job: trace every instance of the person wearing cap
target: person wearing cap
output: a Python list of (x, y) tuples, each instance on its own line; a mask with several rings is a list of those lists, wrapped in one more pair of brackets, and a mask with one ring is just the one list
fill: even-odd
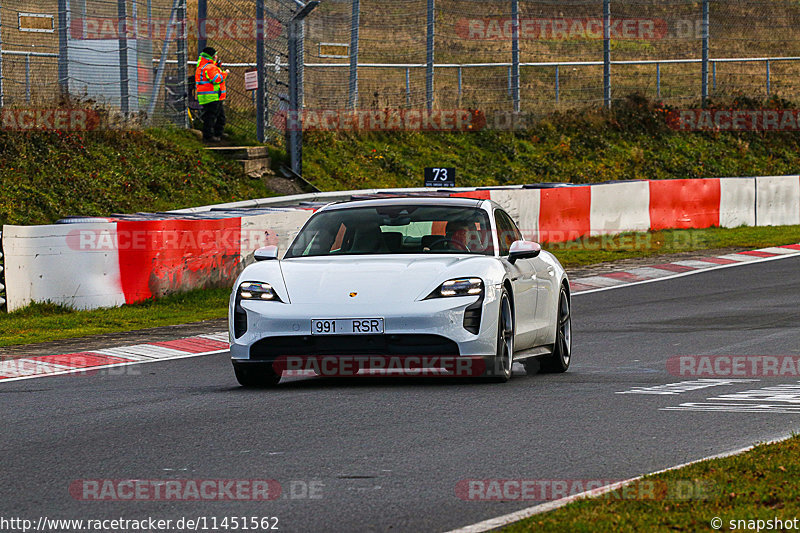
[(221, 71), (215, 48), (205, 47), (199, 57), (195, 74), (196, 92), (197, 98), (202, 110), (201, 117), (203, 124), (203, 141), (220, 141), (226, 121), (223, 102), (226, 98), (226, 79), (230, 70)]

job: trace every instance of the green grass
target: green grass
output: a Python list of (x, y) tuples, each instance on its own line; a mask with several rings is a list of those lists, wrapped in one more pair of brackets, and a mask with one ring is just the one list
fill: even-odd
[(240, 166), (206, 151), (201, 143), (189, 132), (172, 129), (154, 129), (145, 131), (59, 132), (0, 132), (0, 224), (38, 224), (51, 223), (67, 215), (96, 216), (143, 211), (160, 211), (269, 196), (274, 194), (267, 189), (262, 180), (247, 178)]
[[(141, 329), (194, 322), (226, 317), (229, 289), (206, 289), (168, 296), (162, 299), (111, 309), (88, 311), (74, 311), (62, 306), (50, 304), (35, 304), (9, 314), (0, 314), (0, 346), (6, 346)], [(613, 260), (706, 249), (734, 248), (756, 248), (800, 242), (800, 226), (769, 227), (724, 229), (716, 228), (697, 230), (676, 230), (624, 235), (611, 238), (594, 238), (546, 246), (568, 269)]]
[(122, 332), (226, 317), (230, 289), (205, 289), (175, 295), (117, 308), (86, 311), (75, 311), (63, 306), (51, 304), (33, 304), (21, 310), (8, 314), (0, 313), (0, 347), (82, 337), (104, 333)]
[(568, 242), (547, 244), (544, 248), (553, 253), (566, 268), (583, 266), (617, 260), (694, 251), (733, 248), (755, 249), (778, 245), (800, 243), (800, 226), (771, 226), (767, 227), (714, 228), (679, 230), (667, 230), (643, 233), (628, 233), (612, 236), (586, 238)]
[[(489, 130), (471, 133), (418, 133), (396, 132), (355, 134), (351, 133), (309, 132), (305, 134), (304, 159), (304, 176), (323, 191), (386, 187), (418, 187), (423, 185), (423, 169), (428, 166), (446, 166), (457, 167), (457, 186), (483, 186), (551, 182), (594, 183), (613, 180), (695, 178), (797, 174), (800, 169), (800, 137), (795, 133), (680, 132), (668, 128), (666, 116), (669, 109), (632, 95), (612, 111), (593, 110), (557, 112), (542, 118), (528, 120), (529, 128), (516, 132)], [(712, 106), (740, 109), (787, 108), (794, 104), (777, 99), (767, 101), (737, 100), (711, 103)]]
[[(732, 530), (729, 520), (768, 520), (776, 518), (791, 520), (800, 514), (800, 486), (796, 482), (800, 472), (800, 438), (796, 436), (788, 440), (775, 444), (761, 445), (746, 453), (730, 457), (701, 462), (684, 468), (645, 478), (629, 492), (626, 498), (624, 490), (594, 499), (575, 502), (555, 511), (534, 516), (503, 529), (504, 533), (541, 532), (585, 532), (608, 531), (623, 532), (654, 531), (713, 531), (709, 522), (716, 517), (722, 519), (725, 531)], [(696, 498), (681, 499), (673, 496), (679, 486), (697, 487)], [(654, 491), (655, 497), (650, 497), (647, 489), (653, 486), (666, 489), (666, 492)], [(756, 530), (753, 526), (739, 525), (738, 531)]]

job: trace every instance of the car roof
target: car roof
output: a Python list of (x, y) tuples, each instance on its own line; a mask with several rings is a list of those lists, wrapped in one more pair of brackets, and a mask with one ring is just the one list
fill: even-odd
[(320, 210), (334, 210), (349, 209), (363, 207), (373, 207), (399, 205), (423, 205), (479, 208), (485, 200), (471, 198), (455, 197), (431, 197), (409, 196), (398, 196), (400, 197), (354, 200), (330, 204)]

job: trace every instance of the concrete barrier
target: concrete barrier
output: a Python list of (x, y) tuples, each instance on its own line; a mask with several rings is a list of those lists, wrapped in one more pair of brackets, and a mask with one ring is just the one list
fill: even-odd
[[(258, 247), (275, 243), (283, 253), (319, 203), (345, 199), (354, 194), (431, 192), (421, 188), (383, 191), (378, 190), (297, 195), (290, 198), (299, 209), (278, 208), (288, 202), (289, 198), (271, 198), (171, 212), (160, 218), (122, 217), (105, 221), (28, 227), (6, 226), (2, 228), (7, 305), (10, 312), (33, 302), (51, 301), (81, 309), (116, 306), (196, 288), (230, 285)], [(495, 200), (512, 215), (527, 239), (551, 243), (577, 239), (585, 236), (677, 228), (692, 228), (800, 224), (800, 176), (666, 180), (571, 186), (516, 187), (450, 190), (452, 196)]]
[(756, 202), (757, 208), (756, 217), (758, 226), (793, 225), (800, 224), (800, 176), (778, 176), (776, 177), (760, 177), (756, 178), (757, 189), (756, 194)]

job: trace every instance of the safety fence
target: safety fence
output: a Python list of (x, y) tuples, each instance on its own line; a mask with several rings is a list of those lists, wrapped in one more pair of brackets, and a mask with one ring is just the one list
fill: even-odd
[(393, 0), (328, 0), (304, 3), (291, 0), (40, 0), (34, 7), (26, 0), (6, 0), (0, 3), (0, 106), (63, 105), (79, 100), (118, 110), (124, 118), (149, 124), (188, 124), (186, 108), (198, 110), (192, 97), (194, 60), (202, 46), (213, 45), (232, 74), (228, 85), (231, 125), (237, 132), (281, 142), (286, 131), (281, 128), (282, 114), (289, 110), (311, 109), (462, 108), (540, 113), (577, 106), (610, 104), (634, 92), (682, 106), (710, 98), (736, 95), (757, 98), (775, 94), (791, 99), (799, 95), (794, 79), (800, 74), (800, 37), (795, 29), (800, 18), (800, 4), (787, 0)]
[[(33, 301), (51, 301), (82, 309), (115, 306), (196, 288), (230, 285), (258, 247), (275, 244), (283, 252), (315, 208), (330, 201), (375, 193), (402, 193), (390, 190), (325, 193), (258, 200), (150, 216), (140, 215), (67, 224), (25, 227), (4, 226), (2, 236), (9, 311), (18, 309)], [(658, 180), (574, 186), (531, 185), (508, 188), (466, 189), (441, 194), (495, 200), (516, 219), (526, 239), (547, 243), (574, 241), (585, 237), (676, 228), (759, 226), (800, 224), (800, 176)], [(404, 194), (421, 191), (407, 190)]]

